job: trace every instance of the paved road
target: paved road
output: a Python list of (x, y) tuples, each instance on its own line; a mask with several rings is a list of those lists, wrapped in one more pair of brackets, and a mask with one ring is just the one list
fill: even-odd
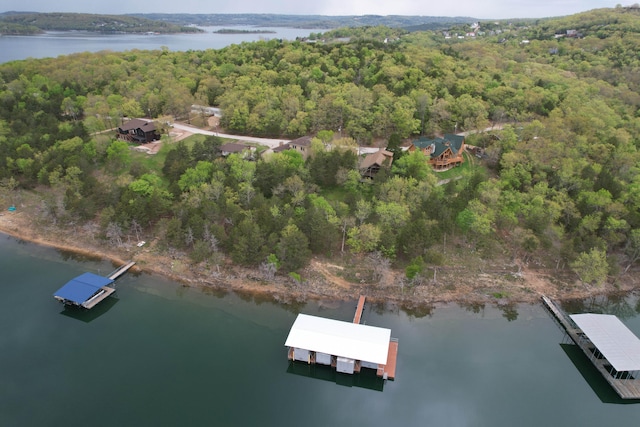
[[(214, 132), (205, 130), (192, 126), (181, 123), (174, 123), (173, 127), (177, 129), (195, 134), (212, 135), (218, 136), (223, 138), (234, 139), (240, 141), (252, 142), (273, 148), (290, 141), (287, 139), (272, 139), (247, 136), (235, 135)], [(503, 128), (502, 123), (482, 130), (475, 130), (459, 133), (457, 135), (466, 136), (475, 133), (486, 132), (493, 130), (499, 130)], [(359, 147), (358, 155), (367, 154), (377, 152), (380, 148), (370, 147)]]
[(487, 132), (495, 130), (502, 130), (505, 125), (503, 124), (496, 124), (481, 130), (472, 130), (464, 132), (457, 133), (457, 135), (464, 136), (469, 136), (469, 135), (478, 133)]
[(286, 139), (276, 139), (262, 138), (247, 136), (234, 135), (215, 132), (205, 130), (192, 126), (180, 123), (174, 123), (173, 128), (188, 132), (195, 134), (200, 134), (212, 136), (218, 136), (223, 138), (234, 139), (241, 141), (253, 142), (256, 143), (273, 148), (290, 141)]

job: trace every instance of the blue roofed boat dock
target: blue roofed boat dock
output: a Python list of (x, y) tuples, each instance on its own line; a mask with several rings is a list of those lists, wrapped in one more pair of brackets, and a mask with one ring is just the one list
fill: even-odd
[(136, 263), (132, 261), (116, 270), (107, 277), (87, 272), (75, 278), (68, 282), (54, 293), (54, 298), (66, 305), (78, 306), (89, 310), (115, 292), (115, 288), (113, 287), (114, 281), (128, 271)]

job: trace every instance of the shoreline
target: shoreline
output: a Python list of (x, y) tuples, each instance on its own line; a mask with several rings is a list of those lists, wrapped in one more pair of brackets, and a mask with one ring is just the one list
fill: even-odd
[(301, 274), (306, 278), (302, 284), (293, 283), (289, 277), (279, 275), (268, 282), (253, 269), (243, 268), (226, 263), (220, 266), (220, 274), (211, 267), (193, 264), (186, 256), (171, 257), (156, 250), (152, 241), (140, 248), (135, 245), (110, 251), (92, 236), (88, 236), (56, 228), (40, 229), (22, 211), (0, 214), (0, 233), (31, 243), (94, 258), (107, 260), (120, 266), (131, 260), (136, 262), (134, 270), (165, 277), (183, 286), (238, 293), (252, 296), (269, 298), (276, 302), (287, 304), (310, 300), (343, 301), (355, 299), (362, 293), (371, 301), (377, 303), (388, 303), (413, 310), (449, 303), (468, 304), (491, 304), (501, 307), (521, 303), (537, 303), (543, 294), (555, 300), (573, 300), (602, 295), (628, 293), (639, 288), (640, 284), (629, 273), (626, 283), (607, 284), (600, 287), (564, 283), (552, 284), (553, 279), (518, 265), (518, 273), (506, 273), (481, 274), (470, 272), (461, 280), (459, 271), (448, 272), (444, 267), (438, 270), (439, 280), (436, 284), (421, 285), (405, 289), (397, 284), (398, 271), (393, 271), (378, 284), (350, 282), (341, 277), (341, 271), (346, 267), (333, 264), (337, 260), (325, 260), (314, 258)]

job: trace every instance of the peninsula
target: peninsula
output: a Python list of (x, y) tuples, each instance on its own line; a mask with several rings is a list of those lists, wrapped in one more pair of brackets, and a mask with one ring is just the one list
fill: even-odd
[(41, 13), (5, 12), (0, 15), (0, 34), (24, 35), (41, 33), (47, 31), (83, 31), (103, 33), (134, 33), (138, 34), (151, 33), (187, 33), (204, 32), (195, 26), (185, 26), (139, 17), (134, 17), (123, 15), (102, 15), (78, 13)]

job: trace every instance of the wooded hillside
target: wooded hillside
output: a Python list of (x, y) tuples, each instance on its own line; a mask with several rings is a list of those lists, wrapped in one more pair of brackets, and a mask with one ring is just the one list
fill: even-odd
[[(166, 50), (72, 55), (55, 59), (18, 61), (0, 65), (0, 175), (7, 194), (36, 189), (44, 197), (39, 220), (63, 227), (82, 224), (110, 245), (122, 245), (127, 234), (157, 237), (164, 251), (189, 254), (193, 262), (220, 265), (225, 254), (238, 264), (261, 267), (264, 274), (298, 272), (313, 254), (375, 254), (380, 265), (409, 266), (407, 277), (419, 284), (428, 267), (449, 262), (440, 249), (446, 235), (472, 256), (489, 259), (496, 254), (575, 273), (586, 283), (599, 283), (624, 271), (640, 259), (640, 64), (638, 36), (640, 17), (636, 11), (617, 7), (533, 25), (511, 26), (504, 22), (472, 37), (446, 39), (442, 32), (405, 32), (380, 27), (347, 30), (352, 41), (317, 43), (266, 41), (230, 46), (220, 50), (173, 52)], [(306, 161), (295, 151), (246, 158), (237, 153), (222, 158), (217, 137), (174, 143), (167, 136), (164, 150), (152, 160), (131, 152), (127, 144), (93, 133), (117, 126), (127, 117), (188, 116), (192, 104), (219, 106), (223, 112), (221, 127), (232, 133), (279, 137), (318, 136)], [(431, 170), (421, 152), (400, 154), (399, 143), (419, 136), (484, 129), (493, 124), (504, 129), (468, 136), (466, 142), (483, 148), (481, 158), (469, 156), (464, 168), (452, 173), (450, 182)], [(353, 141), (361, 145), (382, 142), (397, 153), (393, 168), (370, 183), (361, 182)], [(327, 152), (326, 143), (339, 147)], [(564, 37), (548, 37), (562, 30)]]
[(144, 18), (121, 15), (104, 15), (73, 13), (5, 13), (0, 16), (0, 34), (26, 34), (47, 31), (85, 31), (105, 33), (144, 33), (151, 32), (164, 33), (201, 32), (199, 28), (176, 25), (171, 23)]

